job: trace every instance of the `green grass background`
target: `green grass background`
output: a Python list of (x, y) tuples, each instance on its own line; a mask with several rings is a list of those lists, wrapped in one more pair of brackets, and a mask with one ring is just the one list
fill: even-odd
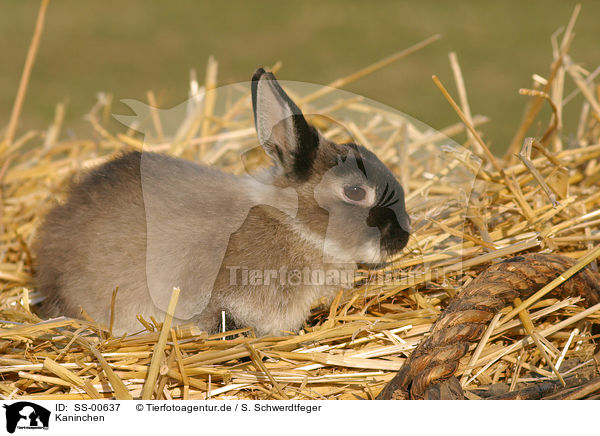
[[(495, 150), (503, 149), (512, 137), (521, 118), (527, 97), (517, 95), (519, 87), (530, 87), (532, 72), (547, 76), (551, 59), (550, 35), (567, 22), (575, 4), (571, 1), (413, 1), (210, 1), (106, 0), (100, 1), (50, 0), (46, 25), (24, 108), (20, 130), (44, 127), (52, 120), (56, 102), (67, 101), (67, 122), (72, 134), (85, 135), (83, 116), (94, 103), (96, 91), (112, 92), (117, 100), (123, 98), (145, 99), (146, 91), (153, 88), (161, 106), (167, 107), (186, 99), (189, 70), (194, 67), (202, 77), (209, 54), (219, 61), (219, 84), (248, 80), (256, 67), (282, 61), (283, 67), (278, 78), (324, 84), (357, 70), (435, 33), (441, 33), (443, 38), (432, 46), (351, 85), (347, 89), (397, 108), (439, 130), (459, 120), (430, 79), (437, 73), (452, 93), (456, 93), (447, 55), (451, 51), (457, 52), (463, 71), (473, 113), (481, 113), (491, 116), (493, 121), (481, 129)], [(0, 0), (0, 43), (1, 51), (0, 96), (0, 127), (7, 124), (40, 2), (31, 0)], [(600, 1), (584, 1), (571, 51), (573, 58), (591, 70), (600, 64)], [(566, 138), (573, 131), (581, 103), (581, 97), (567, 106)], [(533, 126), (532, 134), (544, 130), (545, 124)]]

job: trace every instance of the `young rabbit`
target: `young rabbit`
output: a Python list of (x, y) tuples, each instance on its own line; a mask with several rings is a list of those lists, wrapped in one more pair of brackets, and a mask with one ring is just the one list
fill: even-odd
[(334, 143), (322, 137), (283, 90), (272, 74), (259, 68), (252, 78), (252, 99), (257, 139), (275, 166), (254, 175), (236, 176), (180, 159), (148, 152), (129, 152), (91, 171), (81, 182), (72, 187), (67, 202), (51, 211), (40, 229), (35, 248), (37, 257), (36, 284), (47, 296), (43, 309), (48, 316), (80, 316), (82, 307), (94, 319), (108, 325), (113, 290), (117, 289), (113, 331), (116, 335), (141, 329), (135, 315), (162, 320), (173, 288), (179, 287), (181, 292), (173, 323), (193, 322), (208, 332), (218, 331), (223, 310), (229, 327), (253, 327), (257, 335), (279, 335), (300, 329), (310, 313), (311, 303), (323, 296), (331, 298), (346, 284), (338, 273), (356, 270), (357, 263), (380, 263), (406, 246), (410, 222), (405, 210), (403, 190), (393, 175), (375, 155), (360, 145)]

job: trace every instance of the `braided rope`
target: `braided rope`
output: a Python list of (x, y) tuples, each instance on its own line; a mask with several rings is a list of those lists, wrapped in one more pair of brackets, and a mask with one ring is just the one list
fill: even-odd
[[(432, 328), (430, 336), (416, 348), (398, 373), (379, 395), (377, 399), (461, 398), (463, 394), (457, 380), (452, 377), (458, 367), (460, 359), (468, 352), (470, 344), (479, 340), (485, 332), (488, 323), (498, 311), (512, 303), (515, 298), (525, 299), (532, 295), (553, 279), (575, 264), (574, 260), (561, 255), (543, 254), (526, 254), (492, 265), (471, 282), (457, 297), (453, 299)], [(587, 307), (600, 302), (600, 274), (584, 268), (554, 290), (553, 294), (564, 298), (574, 296), (582, 296)]]

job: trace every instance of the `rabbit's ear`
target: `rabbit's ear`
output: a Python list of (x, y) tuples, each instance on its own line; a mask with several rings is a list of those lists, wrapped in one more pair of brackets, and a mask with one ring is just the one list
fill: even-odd
[(252, 97), (255, 125), (260, 144), (276, 165), (280, 166), (286, 174), (302, 179), (307, 178), (314, 162), (319, 144), (319, 135), (315, 128), (309, 125), (298, 107), (283, 90), (272, 73), (259, 68), (255, 73), (252, 79)]

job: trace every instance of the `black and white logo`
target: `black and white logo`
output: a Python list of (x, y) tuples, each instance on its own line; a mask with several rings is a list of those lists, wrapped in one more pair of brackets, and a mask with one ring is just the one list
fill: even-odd
[(42, 406), (30, 402), (22, 401), (8, 405), (4, 405), (6, 418), (6, 428), (9, 433), (14, 433), (16, 429), (48, 429), (49, 421), (51, 412)]

